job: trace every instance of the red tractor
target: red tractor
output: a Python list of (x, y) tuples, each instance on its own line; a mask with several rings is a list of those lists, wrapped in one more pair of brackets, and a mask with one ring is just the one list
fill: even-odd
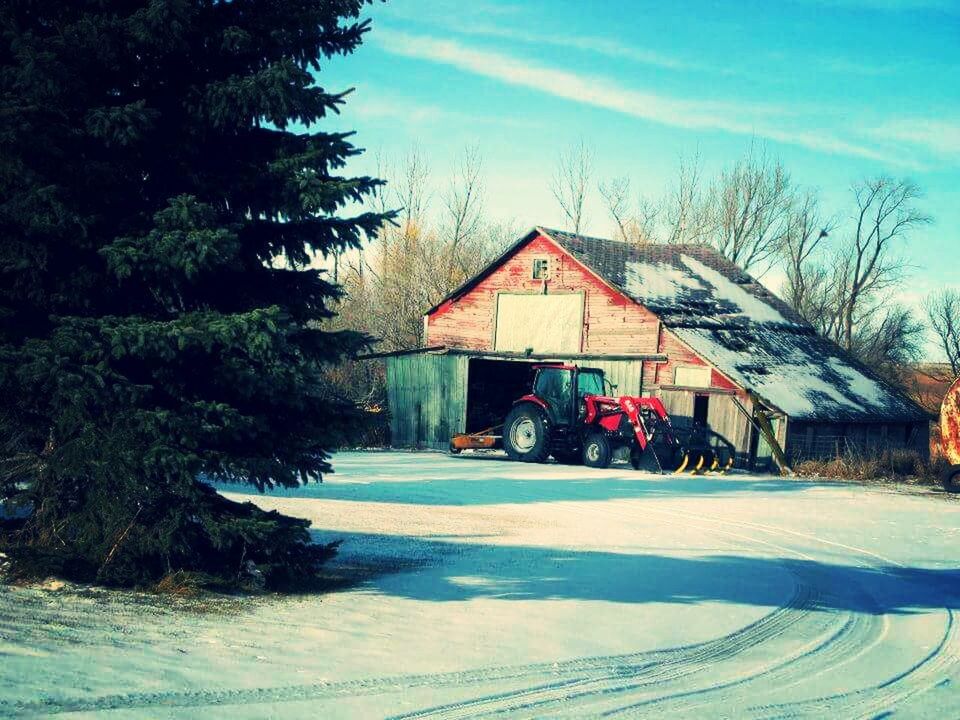
[(504, 421), (502, 441), (504, 449), (511, 459), (526, 462), (544, 462), (551, 455), (560, 463), (579, 463), (598, 468), (608, 467), (617, 449), (628, 447), (633, 467), (639, 468), (644, 452), (656, 444), (652, 454), (659, 468), (661, 459), (682, 470), (692, 457), (699, 455), (698, 470), (706, 463), (716, 467), (717, 459), (697, 433), (678, 433), (671, 424), (664, 406), (658, 398), (625, 396), (615, 397), (606, 394), (607, 384), (602, 370), (561, 364), (536, 365), (531, 393), (518, 399)]

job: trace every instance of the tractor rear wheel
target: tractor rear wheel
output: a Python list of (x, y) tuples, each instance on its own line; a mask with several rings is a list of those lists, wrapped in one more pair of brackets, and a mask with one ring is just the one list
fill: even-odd
[(608, 467), (612, 459), (612, 448), (608, 438), (604, 434), (597, 432), (589, 434), (586, 439), (582, 451), (582, 456), (584, 464), (589, 467), (598, 468), (604, 468)]
[(944, 488), (947, 492), (954, 493), (960, 492), (960, 465), (954, 465), (947, 468), (942, 475), (942, 480)]
[(540, 409), (530, 404), (522, 404), (513, 408), (506, 417), (503, 428), (503, 447), (510, 459), (525, 462), (545, 462), (550, 454), (549, 429), (545, 415)]

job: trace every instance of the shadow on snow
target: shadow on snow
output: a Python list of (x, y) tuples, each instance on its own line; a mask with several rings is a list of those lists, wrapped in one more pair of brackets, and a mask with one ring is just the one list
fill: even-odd
[[(351, 453), (334, 459), (336, 471), (325, 483), (311, 483), (295, 488), (275, 488), (265, 493), (272, 496), (448, 506), (515, 504), (563, 501), (599, 501), (648, 497), (699, 496), (740, 493), (801, 491), (824, 483), (737, 474), (726, 476), (657, 475), (635, 470), (625, 464), (602, 470), (552, 463), (541, 465), (519, 463), (495, 456), (453, 457), (428, 453)], [(215, 486), (226, 492), (249, 492), (248, 487), (219, 483)]]
[[(501, 600), (586, 600), (625, 603), (693, 604), (710, 601), (779, 608), (799, 592), (807, 597), (807, 607), (820, 610), (842, 610), (869, 614), (910, 613), (939, 608), (960, 608), (960, 570), (889, 567), (872, 568), (799, 559), (719, 555), (683, 557), (641, 553), (635, 554), (450, 542), (401, 536), (325, 532), (313, 531), (319, 542), (343, 538), (343, 555), (331, 564), (356, 569), (355, 560), (363, 558), (367, 571), (355, 578), (377, 592), (410, 599), (440, 602), (489, 598)], [(443, 562), (451, 555), (458, 556), (455, 563)], [(380, 572), (370, 572), (370, 567), (380, 567)]]

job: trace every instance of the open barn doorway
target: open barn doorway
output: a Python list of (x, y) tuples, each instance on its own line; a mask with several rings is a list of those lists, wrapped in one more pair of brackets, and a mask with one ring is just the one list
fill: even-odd
[(501, 424), (511, 408), (514, 401), (529, 392), (535, 363), (527, 361), (486, 359), (474, 358), (469, 360), (466, 418), (466, 432), (476, 432)]

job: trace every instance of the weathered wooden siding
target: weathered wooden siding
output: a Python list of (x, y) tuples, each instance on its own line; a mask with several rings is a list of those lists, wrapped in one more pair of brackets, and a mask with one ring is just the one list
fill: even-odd
[(580, 361), (574, 360), (579, 366), (597, 368), (603, 370), (606, 378), (617, 387), (615, 391), (617, 395), (640, 395), (641, 378), (644, 362), (640, 360), (618, 360), (608, 361), (590, 360)]
[(913, 450), (925, 455), (929, 450), (929, 423), (840, 423), (794, 420), (789, 423), (786, 438), (785, 450), (792, 463), (810, 459), (830, 459), (847, 453), (869, 455), (874, 455), (887, 450), (904, 449)]
[(388, 409), (390, 413), (391, 445), (397, 447), (424, 447), (446, 449), (453, 434), (464, 431), (466, 413), (467, 377), (467, 356), (417, 353), (386, 358)]
[[(734, 445), (738, 455), (745, 458), (749, 452), (751, 424), (737, 407), (733, 396), (716, 394), (710, 397), (708, 409), (708, 424), (711, 430), (715, 432)], [(741, 402), (748, 413), (753, 411), (752, 404), (748, 399)]]
[(581, 352), (597, 354), (634, 354), (656, 352), (659, 323), (655, 315), (601, 281), (552, 241), (543, 236), (537, 236), (463, 296), (446, 302), (427, 317), (425, 344), (484, 350), (493, 350), (497, 292), (538, 294), (543, 291), (543, 281), (531, 278), (532, 259), (545, 256), (551, 261), (545, 292), (585, 292), (584, 323), (581, 345)]
[[(737, 409), (733, 396), (714, 392), (709, 394), (707, 421), (709, 429), (734, 445), (740, 462), (745, 462), (749, 454), (750, 438), (750, 425), (745, 416)], [(696, 391), (661, 388), (656, 392), (663, 402), (673, 422), (680, 427), (692, 421)], [(752, 407), (748, 399), (744, 404), (748, 412), (752, 412)]]

